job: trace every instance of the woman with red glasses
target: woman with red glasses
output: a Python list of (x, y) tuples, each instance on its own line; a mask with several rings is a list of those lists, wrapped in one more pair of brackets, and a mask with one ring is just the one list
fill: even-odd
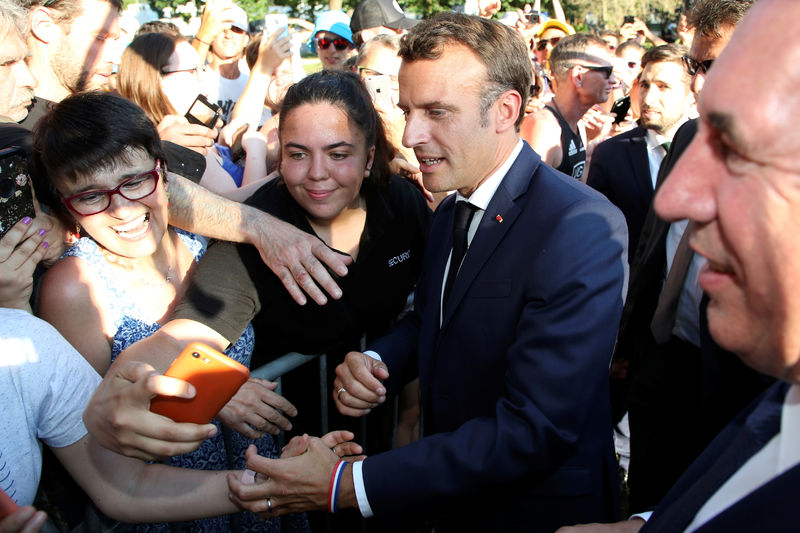
[[(91, 92), (75, 95), (62, 101), (40, 122), (34, 134), (34, 173), (45, 181), (50, 204), (68, 228), (77, 226), (81, 237), (45, 275), (40, 292), (40, 316), (52, 324), (102, 376), (119, 353), (127, 347), (155, 333), (188, 287), (193, 270), (206, 249), (205, 239), (167, 225), (168, 189), (165, 155), (154, 124), (140, 108), (124, 98), (109, 93)], [(217, 435), (203, 442), (194, 452), (169, 459), (174, 466), (208, 470), (244, 469), (244, 450), (253, 443), (274, 457), (277, 449), (269, 434), (254, 442), (232, 430), (230, 447), (226, 446), (221, 425), (215, 421)], [(226, 354), (243, 364), (249, 365), (255, 338), (250, 324)], [(177, 525), (176, 529), (213, 532), (231, 530), (231, 517), (225, 516)], [(244, 531), (282, 531), (279, 521), (263, 522), (248, 512), (236, 516)], [(169, 524), (142, 524), (136, 531), (171, 531)], [(239, 393), (257, 386), (272, 394), (267, 382), (246, 383)], [(286, 530), (307, 531), (307, 523), (301, 514), (292, 521), (299, 527)], [(284, 400), (283, 408), (290, 413), (295, 408)], [(216, 419), (226, 420), (222, 412)]]
[(350, 28), (350, 17), (340, 11), (327, 11), (322, 13), (317, 17), (314, 30), (309, 43), (311, 47), (319, 56), (323, 70), (344, 70), (344, 65), (347, 60), (354, 52), (354, 46), (352, 32)]

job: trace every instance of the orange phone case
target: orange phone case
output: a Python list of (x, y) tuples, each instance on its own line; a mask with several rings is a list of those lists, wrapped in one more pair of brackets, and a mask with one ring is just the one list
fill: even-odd
[(20, 507), (0, 488), (0, 521), (15, 511)]
[(186, 422), (205, 424), (211, 420), (249, 378), (248, 368), (207, 345), (194, 341), (186, 347), (170, 366), (165, 375), (189, 382), (196, 388), (196, 397), (189, 399), (165, 396), (157, 396), (151, 400), (150, 411), (168, 417), (177, 422)]

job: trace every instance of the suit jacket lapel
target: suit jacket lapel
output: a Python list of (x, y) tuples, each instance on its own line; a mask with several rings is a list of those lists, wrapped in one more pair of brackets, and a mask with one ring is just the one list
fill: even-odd
[[(441, 330), (445, 329), (476, 276), (520, 214), (520, 209), (514, 202), (526, 192), (531, 179), (541, 160), (526, 142), (518, 157), (498, 187), (487, 207), (476, 233), (471, 242), (449, 297), (442, 319)], [(452, 221), (450, 227), (452, 234)]]
[(632, 167), (632, 173), (635, 183), (636, 189), (643, 200), (648, 204), (652, 201), (653, 195), (653, 184), (650, 173), (650, 169), (646, 136), (646, 129), (639, 127), (637, 129), (638, 134), (630, 138), (629, 154)]

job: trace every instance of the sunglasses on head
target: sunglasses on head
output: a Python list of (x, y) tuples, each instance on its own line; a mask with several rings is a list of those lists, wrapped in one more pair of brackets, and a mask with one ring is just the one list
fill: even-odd
[(541, 51), (545, 49), (548, 43), (554, 47), (560, 41), (561, 37), (555, 37), (548, 39), (539, 39), (536, 45), (536, 49)]
[(316, 44), (319, 49), (328, 49), (331, 44), (338, 50), (342, 51), (347, 49), (350, 45), (349, 41), (343, 38), (337, 38), (333, 40), (324, 37), (316, 39)]
[(613, 71), (613, 66), (610, 65), (606, 66), (597, 66), (577, 65), (589, 71), (598, 72), (602, 74), (606, 78), (604, 79), (609, 79)]
[(682, 58), (683, 63), (688, 72), (690, 76), (695, 76), (699, 72), (706, 74), (710, 68), (714, 60), (710, 59), (702, 61), (697, 60), (688, 55), (684, 55)]

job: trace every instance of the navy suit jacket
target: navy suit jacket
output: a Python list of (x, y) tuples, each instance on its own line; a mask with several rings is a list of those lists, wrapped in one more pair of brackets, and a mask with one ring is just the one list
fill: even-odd
[(439, 328), (440, 297), (445, 267), (452, 247), (453, 195), (444, 201), (435, 214), (420, 279), (415, 294), (415, 308), (394, 331), (371, 346), (387, 363), (391, 376), (386, 385), (390, 393), (419, 374), (426, 434), (419, 442), (366, 459), (363, 469), (367, 496), (375, 514), (439, 513), (437, 531), (553, 531), (562, 525), (608, 519), (616, 515), (616, 478), (608, 394), (608, 367), (622, 306), (626, 282), (626, 233), (623, 215), (598, 193), (550, 168), (526, 143), (489, 203), (454, 285)]
[[(691, 522), (699, 509), (731, 476), (766, 444), (780, 430), (780, 411), (789, 386), (785, 383), (776, 383), (729, 424), (692, 465), (665, 497), (643, 529), (642, 533), (668, 532), (672, 533), (684, 530)], [(798, 529), (796, 508), (798, 489), (800, 485), (800, 464), (771, 480), (722, 511), (697, 529), (697, 533), (725, 533), (737, 531), (794, 531)]]
[(602, 193), (624, 213), (629, 232), (629, 262), (632, 263), (644, 222), (654, 195), (653, 183), (651, 177), (647, 150), (646, 129), (641, 127), (636, 128), (611, 138), (597, 145), (593, 152), (587, 180), (587, 184)]

